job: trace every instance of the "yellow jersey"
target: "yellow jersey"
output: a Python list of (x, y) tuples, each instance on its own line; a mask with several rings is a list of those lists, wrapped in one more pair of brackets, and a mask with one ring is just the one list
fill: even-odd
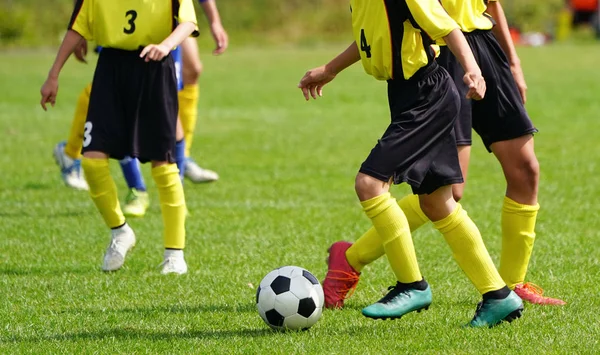
[(362, 65), (367, 73), (380, 80), (408, 80), (420, 69), (429, 65), (434, 61), (435, 53), (431, 45), (437, 40), (447, 35), (453, 30), (459, 28), (442, 7), (438, 0), (351, 0), (352, 24), (354, 37), (359, 49)]
[(494, 0), (441, 0), (442, 5), (448, 13), (458, 24), (463, 32), (471, 32), (475, 30), (490, 30), (494, 25), (492, 18), (486, 13), (488, 1), (496, 1)]
[[(158, 44), (168, 37), (179, 23), (190, 22), (197, 24), (196, 17), (192, 0), (77, 0), (69, 25), (69, 29), (74, 30), (88, 40), (93, 41), (102, 47), (129, 50), (135, 50), (150, 44)], [(195, 31), (193, 35), (197, 36), (199, 32)]]

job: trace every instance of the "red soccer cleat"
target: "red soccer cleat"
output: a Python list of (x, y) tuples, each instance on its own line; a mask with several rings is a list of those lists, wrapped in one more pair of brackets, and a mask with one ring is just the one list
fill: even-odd
[(332, 244), (328, 250), (329, 254), (328, 263), (328, 271), (323, 282), (323, 288), (325, 299), (325, 308), (342, 308), (344, 304), (344, 300), (352, 294), (359, 281), (360, 273), (355, 271), (348, 262), (345, 255), (346, 251), (353, 243), (343, 241), (339, 241)]
[(514, 291), (522, 300), (533, 304), (544, 305), (564, 305), (567, 303), (562, 300), (543, 296), (543, 292), (544, 292), (542, 288), (532, 283), (517, 284)]

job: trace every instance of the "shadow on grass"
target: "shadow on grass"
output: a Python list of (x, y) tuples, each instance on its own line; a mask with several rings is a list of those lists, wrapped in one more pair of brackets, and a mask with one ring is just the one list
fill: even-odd
[(179, 332), (166, 332), (138, 329), (123, 327), (125, 328), (116, 328), (94, 331), (87, 331), (48, 335), (36, 336), (9, 336), (0, 338), (0, 343), (33, 343), (51, 341), (63, 341), (112, 340), (165, 340), (198, 339), (223, 339), (235, 337), (262, 337), (275, 335), (280, 333), (267, 328), (253, 329), (227, 330), (195, 330)]
[(34, 276), (51, 275), (53, 276), (65, 274), (90, 274), (99, 272), (97, 268), (83, 267), (78, 267), (74, 266), (70, 267), (53, 268), (49, 267), (24, 267), (20, 268), (15, 266), (0, 266), (0, 275), (13, 276)]
[(113, 313), (117, 314), (126, 313), (142, 314), (163, 313), (179, 313), (183, 314), (188, 313), (213, 313), (217, 312), (236, 313), (252, 313), (256, 312), (256, 307), (254, 303), (246, 303), (242, 304), (230, 305), (214, 304), (180, 305), (148, 307), (132, 307), (108, 309), (94, 308), (96, 309), (85, 309), (77, 308), (64, 310), (63, 312), (70, 313), (75, 313), (79, 314), (83, 313), (90, 314), (102, 314)]

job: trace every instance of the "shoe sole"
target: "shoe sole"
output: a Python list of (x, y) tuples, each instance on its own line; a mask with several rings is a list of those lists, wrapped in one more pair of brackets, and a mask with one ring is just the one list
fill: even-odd
[(431, 305), (427, 305), (427, 306), (422, 307), (413, 311), (411, 311), (403, 315), (399, 316), (370, 316), (362, 314), (365, 316), (365, 317), (378, 320), (394, 320), (402, 318), (405, 315), (414, 312), (420, 313), (421, 311), (428, 310), (430, 306)]

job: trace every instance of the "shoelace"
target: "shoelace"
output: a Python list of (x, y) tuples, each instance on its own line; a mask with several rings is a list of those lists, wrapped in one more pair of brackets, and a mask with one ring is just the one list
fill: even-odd
[(524, 284), (523, 284), (522, 288), (536, 294), (540, 296), (543, 296), (544, 290), (539, 286), (533, 283), (529, 282)]
[(354, 292), (358, 283), (359, 277), (354, 274), (345, 271), (337, 270), (330, 270), (331, 274), (336, 273), (343, 275), (341, 276), (329, 276), (328, 278), (333, 280), (340, 281), (344, 282), (344, 284), (351, 282), (353, 283), (352, 286), (338, 289), (337, 288), (336, 293), (337, 293), (344, 298), (350, 297)]
[(408, 293), (408, 289), (403, 285), (397, 281), (396, 285), (389, 286), (388, 289), (389, 292), (377, 303), (386, 303), (390, 301), (394, 298), (403, 293), (410, 297), (410, 293)]

